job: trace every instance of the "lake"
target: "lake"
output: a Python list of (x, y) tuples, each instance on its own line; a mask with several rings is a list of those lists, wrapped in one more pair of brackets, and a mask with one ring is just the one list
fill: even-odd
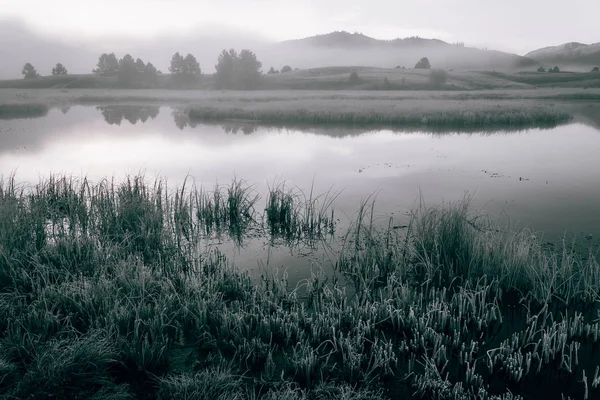
[[(550, 129), (534, 129), (511, 132), (410, 132), (350, 127), (325, 128), (311, 127), (262, 127), (243, 122), (230, 121), (219, 124), (206, 124), (190, 121), (181, 110), (155, 106), (74, 106), (68, 109), (52, 109), (43, 118), (0, 120), (0, 174), (5, 177), (14, 172), (18, 181), (35, 183), (52, 173), (63, 173), (79, 177), (86, 176), (96, 182), (102, 178), (143, 172), (150, 181), (157, 177), (167, 178), (170, 187), (181, 184), (188, 175), (199, 185), (211, 189), (217, 182), (226, 186), (235, 177), (243, 179), (264, 199), (269, 186), (285, 181), (287, 187), (297, 187), (304, 191), (337, 193), (335, 204), (341, 228), (354, 218), (361, 201), (376, 193), (376, 216), (382, 224), (394, 217), (394, 223), (401, 224), (408, 210), (422, 202), (435, 204), (460, 200), (467, 194), (473, 195), (472, 210), (481, 212), (500, 225), (527, 226), (543, 234), (545, 241), (558, 242), (567, 234), (567, 241), (574, 235), (580, 238), (580, 246), (598, 246), (600, 242), (600, 130), (581, 124), (565, 125)], [(306, 266), (298, 266), (295, 250), (269, 249), (256, 243), (234, 250), (228, 250), (235, 262), (251, 269), (265, 264), (291, 266), (290, 279), (301, 276)], [(315, 264), (326, 264), (326, 252), (309, 252)]]

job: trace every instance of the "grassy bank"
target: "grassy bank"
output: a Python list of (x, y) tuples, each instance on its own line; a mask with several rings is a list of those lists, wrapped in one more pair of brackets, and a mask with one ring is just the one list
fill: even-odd
[(405, 90), (399, 91), (357, 90), (268, 90), (246, 91), (190, 90), (157, 90), (90, 89), (46, 89), (42, 90), (24, 89), (0, 89), (0, 104), (44, 104), (51, 107), (67, 105), (86, 104), (96, 105), (129, 104), (190, 105), (194, 104), (245, 103), (293, 101), (325, 101), (348, 102), (356, 100), (361, 102), (380, 101), (419, 101), (442, 100), (462, 101), (471, 100), (517, 100), (569, 100), (584, 99), (594, 100), (600, 93), (600, 89), (575, 89), (563, 88), (559, 89), (541, 88), (527, 90), (506, 88), (494, 90), (430, 91)]
[(380, 124), (407, 126), (442, 127), (481, 126), (512, 127), (525, 127), (535, 125), (551, 126), (570, 121), (571, 117), (568, 113), (546, 105), (523, 101), (420, 101), (416, 100), (395, 102), (383, 100), (374, 100), (364, 101), (356, 100), (336, 101), (316, 99), (310, 101), (296, 100), (240, 103), (232, 102), (190, 106), (187, 110), (190, 119), (204, 121), (234, 119), (263, 122), (283, 123), (344, 124), (361, 125)]
[[(83, 91), (22, 92), (18, 91), (0, 91), (0, 104), (45, 104), (49, 107), (67, 107), (74, 104), (88, 104), (115, 108), (135, 105), (141, 108), (145, 104), (163, 104), (185, 110), (181, 115), (193, 122), (235, 120), (272, 125), (308, 124), (319, 125), (365, 125), (369, 126), (444, 129), (476, 129), (482, 127), (493, 127), (497, 129), (520, 129), (532, 127), (552, 127), (571, 120), (573, 116), (560, 104), (549, 103), (548, 99), (560, 96), (574, 100), (579, 92), (565, 91), (542, 91), (458, 92), (399, 92), (386, 94), (381, 92), (365, 91), (297, 91), (228, 92), (134, 91)], [(586, 99), (600, 94), (590, 92)]]
[(141, 176), (119, 182), (107, 181), (96, 183), (52, 176), (35, 187), (26, 187), (9, 178), (0, 183), (0, 396), (6, 398), (175, 399), (356, 399), (422, 398), (453, 399), (592, 398), (600, 393), (597, 350), (600, 326), (597, 321), (600, 269), (595, 257), (580, 259), (569, 252), (547, 253), (529, 231), (503, 233), (469, 214), (467, 201), (443, 208), (418, 208), (405, 229), (377, 228), (365, 203), (340, 247), (335, 271), (351, 285), (344, 286), (341, 279), (315, 271), (296, 287), (288, 287), (285, 274), (253, 278), (232, 266), (220, 252), (199, 253), (196, 241), (218, 231), (228, 236), (252, 227), (281, 238), (292, 232), (318, 233), (314, 226), (328, 217), (331, 197), (300, 196), (277, 185), (269, 191), (264, 212), (257, 211), (259, 200), (242, 180), (209, 193), (193, 187), (168, 188), (162, 180), (149, 185)]

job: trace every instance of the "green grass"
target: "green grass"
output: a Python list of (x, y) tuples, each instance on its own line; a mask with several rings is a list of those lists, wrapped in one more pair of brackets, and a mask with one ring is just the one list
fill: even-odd
[(13, 176), (0, 180), (0, 396), (7, 399), (32, 398), (337, 399), (356, 400), (402, 398), (468, 399), (581, 398), (598, 396), (600, 383), (598, 362), (600, 267), (594, 253), (583, 259), (568, 250), (549, 253), (529, 231), (503, 232), (469, 212), (468, 200), (442, 207), (418, 207), (400, 230), (392, 219), (383, 224), (374, 219), (373, 204), (364, 203), (338, 249), (334, 277), (319, 271), (309, 275), (295, 287), (289, 287), (285, 274), (255, 278), (233, 266), (219, 250), (200, 252), (197, 245), (207, 234), (207, 219), (198, 218), (197, 210), (210, 209), (205, 215), (225, 215), (223, 223), (249, 227), (284, 230), (297, 213), (315, 221), (332, 204), (319, 196), (298, 197), (282, 185), (271, 188), (267, 211), (261, 216), (252, 211), (257, 202), (250, 186), (239, 180), (210, 194), (189, 184), (169, 189), (161, 179), (149, 184), (142, 175), (96, 183), (53, 175), (33, 187), (17, 183)]

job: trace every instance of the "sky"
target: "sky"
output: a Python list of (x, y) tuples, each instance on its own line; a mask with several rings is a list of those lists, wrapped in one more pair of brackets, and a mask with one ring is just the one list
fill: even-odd
[(68, 41), (105, 40), (127, 37), (142, 39), (149, 39), (167, 34), (180, 35), (225, 31), (275, 41), (300, 38), (340, 30), (359, 32), (380, 39), (414, 36), (439, 39), (451, 42), (465, 42), (467, 46), (484, 47), (521, 54), (542, 47), (576, 41), (586, 43), (600, 42), (600, 32), (597, 28), (597, 17), (600, 13), (600, 0), (572, 0), (565, 2), (550, 0), (302, 0), (49, 0), (0, 0), (0, 19), (19, 20), (38, 33)]

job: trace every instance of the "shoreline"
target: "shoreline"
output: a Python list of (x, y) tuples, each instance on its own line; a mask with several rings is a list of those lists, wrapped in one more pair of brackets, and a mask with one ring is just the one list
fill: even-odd
[[(382, 126), (414, 128), (468, 128), (487, 127), (506, 128), (551, 127), (577, 119), (577, 109), (597, 107), (597, 103), (589, 99), (600, 98), (600, 90), (583, 91), (570, 89), (550, 90), (501, 90), (466, 92), (440, 92), (322, 91), (262, 91), (252, 92), (141, 90), (54, 90), (50, 89), (31, 91), (0, 89), (0, 119), (44, 116), (47, 110), (78, 105), (155, 105), (181, 108), (192, 121), (220, 121), (243, 120), (247, 122), (267, 124), (312, 124)], [(587, 118), (594, 113), (587, 110)]]

